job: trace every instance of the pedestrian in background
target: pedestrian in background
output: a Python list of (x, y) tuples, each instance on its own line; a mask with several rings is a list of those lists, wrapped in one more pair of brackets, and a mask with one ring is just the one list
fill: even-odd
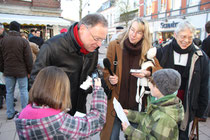
[(62, 68), (66, 73), (70, 80), (71, 85), (71, 94), (72, 108), (69, 113), (72, 115), (74, 115), (76, 111), (83, 112), (81, 113), (86, 113), (86, 98), (88, 93), (92, 93), (92, 90), (84, 90), (80, 88), (80, 85), (86, 80), (87, 76), (92, 74), (95, 70), (97, 66), (98, 60), (98, 48), (101, 46), (102, 42), (106, 37), (108, 30), (108, 24), (106, 20), (103, 15), (99, 14), (90, 14), (82, 18), (80, 22), (76, 22), (69, 28), (68, 32), (64, 34), (60, 34), (51, 38), (43, 44), (41, 49), (36, 60), (31, 74), (30, 80), (31, 86), (35, 78), (39, 71), (45, 67), (50, 66), (56, 66)]
[(35, 33), (35, 35), (30, 38), (29, 41), (34, 43), (38, 45), (39, 46), (39, 50), (40, 49), (44, 42), (44, 41), (41, 36), (40, 37), (41, 31), (40, 30), (36, 30)]
[(114, 35), (113, 34), (111, 39), (110, 42), (119, 38), (117, 37), (123, 32), (124, 28), (123, 26), (117, 26), (116, 29), (116, 33)]
[(208, 21), (205, 25), (205, 29), (207, 33), (207, 38), (204, 39), (202, 45), (202, 49), (208, 56), (210, 59), (210, 21)]
[(4, 29), (4, 26), (1, 22), (0, 25), (0, 41), (6, 34), (6, 33)]
[(179, 129), (180, 129), (179, 134), (179, 139), (184, 140), (188, 139), (189, 129), (189, 125), (195, 117), (202, 117), (207, 106), (208, 102), (208, 91), (209, 69), (208, 65), (209, 61), (208, 56), (199, 48), (193, 44), (193, 40), (195, 31), (195, 29), (189, 21), (185, 21), (178, 24), (174, 32), (174, 38), (169, 44), (162, 48), (158, 49), (156, 57), (159, 59), (160, 65), (164, 68), (172, 68), (178, 71), (181, 75), (182, 80), (181, 81), (181, 85), (178, 91), (177, 95), (182, 101), (184, 108), (184, 119), (181, 123)]
[(66, 28), (62, 28), (60, 31), (61, 35), (63, 33), (66, 33), (68, 30)]
[[(202, 45), (201, 49), (202, 47), (202, 49), (208, 56), (210, 59), (210, 21), (208, 21), (205, 25), (205, 29), (207, 34), (207, 38), (203, 40)], [(206, 121), (209, 116), (210, 118), (210, 91), (209, 89), (209, 93), (208, 106), (203, 116), (204, 117), (199, 118), (199, 121), (207, 122)], [(210, 89), (210, 81), (209, 80), (208, 88)], [(209, 70), (210, 68), (210, 63), (209, 65)], [(210, 79), (210, 76), (209, 77)]]
[(38, 45), (32, 42), (30, 42), (28, 39), (28, 35), (25, 33), (23, 32), (20, 34), (22, 38), (27, 39), (25, 40), (29, 41), (29, 43), (29, 44), (31, 48), (32, 55), (33, 59), (33, 62), (35, 62), (37, 55), (38, 57), (39, 49)]
[[(135, 18), (131, 23), (127, 30), (123, 34), (118, 37), (118, 40), (115, 40), (109, 43), (106, 56), (109, 60), (111, 64), (111, 69), (114, 73), (114, 64), (116, 64), (116, 72), (114, 76), (110, 75), (108, 69), (104, 69), (104, 78), (107, 84), (112, 91), (112, 98), (108, 102), (108, 108), (107, 113), (106, 122), (102, 131), (100, 135), (101, 140), (109, 139), (114, 140), (118, 140), (120, 132), (121, 127), (121, 123), (119, 119), (116, 115), (114, 111), (113, 104), (113, 98), (115, 97), (121, 103), (122, 107), (127, 109), (138, 110), (138, 104), (136, 100), (137, 88), (137, 77), (141, 78), (146, 77), (151, 75), (151, 73), (158, 69), (157, 65), (151, 69), (151, 67), (146, 70), (144, 70), (140, 73), (130, 73), (130, 69), (141, 69), (141, 65), (146, 59), (146, 54), (148, 50), (152, 47), (150, 32), (148, 23), (144, 20), (140, 18)], [(145, 107), (147, 96), (143, 96), (142, 111), (144, 111), (146, 106)], [(115, 59), (117, 56), (117, 60)], [(135, 125), (137, 124), (132, 124)]]
[(7, 91), (6, 95), (7, 115), (7, 119), (9, 120), (13, 119), (15, 114), (17, 113), (14, 109), (14, 92), (16, 83), (18, 83), (20, 92), (20, 97), (22, 110), (28, 103), (28, 74), (30, 74), (32, 67), (33, 63), (31, 50), (28, 41), (24, 39), (20, 36), (20, 25), (17, 21), (12, 21), (9, 27), (10, 31), (9, 31), (8, 35), (3, 38), (0, 43), (0, 71), (4, 73), (5, 78), (6, 90)]
[(70, 84), (69, 79), (65, 72), (60, 68), (54, 66), (50, 66), (46, 67), (39, 72), (29, 93), (29, 103), (15, 118), (17, 133), (20, 139), (55, 139), (59, 140), (70, 139), (84, 139), (95, 134), (101, 130), (105, 122), (106, 109), (107, 98), (104, 92), (99, 78), (95, 80), (93, 87), (92, 100), (90, 110), (84, 117), (74, 117), (65, 112), (71, 107), (71, 103), (70, 96), (71, 96), (70, 89)]
[(34, 36), (35, 36), (35, 30), (33, 29), (31, 29), (29, 36), (28, 34), (28, 39), (29, 39)]
[[(0, 72), (0, 109), (4, 108), (3, 107), (3, 103), (4, 97), (6, 100), (6, 88), (4, 80), (3, 74), (4, 73)], [(1, 22), (0, 25), (0, 42), (1, 40), (6, 34), (4, 28), (4, 26)]]

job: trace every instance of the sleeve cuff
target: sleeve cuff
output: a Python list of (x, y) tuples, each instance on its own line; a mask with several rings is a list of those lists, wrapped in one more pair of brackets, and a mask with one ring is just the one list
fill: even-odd
[(131, 136), (135, 129), (130, 125), (125, 129), (124, 133), (129, 136)]

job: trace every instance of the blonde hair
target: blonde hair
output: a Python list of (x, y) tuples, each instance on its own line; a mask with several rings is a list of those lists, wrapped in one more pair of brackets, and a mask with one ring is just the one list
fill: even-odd
[(142, 40), (142, 47), (141, 56), (139, 61), (139, 65), (141, 65), (141, 63), (145, 61), (146, 58), (145, 57), (147, 52), (152, 46), (151, 36), (149, 28), (149, 25), (147, 21), (143, 19), (138, 17), (138, 18), (133, 19), (131, 23), (125, 32), (124, 32), (119, 36), (120, 44), (120, 45), (123, 49), (124, 44), (123, 44), (124, 42), (128, 37), (129, 32), (131, 27), (134, 22), (137, 22), (139, 25), (140, 32), (141, 30), (144, 34), (143, 37), (140, 41)]
[(39, 106), (47, 106), (51, 108), (57, 109), (61, 109), (61, 111), (65, 111), (66, 109), (71, 108), (70, 91), (70, 82), (68, 77), (65, 72), (61, 69), (57, 67), (53, 66), (49, 66), (41, 70), (38, 74), (29, 93), (29, 103), (32, 104), (34, 103)]

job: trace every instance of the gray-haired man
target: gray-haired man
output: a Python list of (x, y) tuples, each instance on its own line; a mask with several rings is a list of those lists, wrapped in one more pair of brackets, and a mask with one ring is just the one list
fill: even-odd
[(87, 76), (92, 74), (96, 68), (98, 59), (98, 52), (97, 48), (101, 46), (102, 42), (106, 37), (108, 30), (108, 23), (104, 16), (100, 14), (90, 14), (82, 18), (80, 22), (77, 22), (71, 25), (67, 33), (57, 35), (53, 37), (47, 41), (43, 44), (40, 51), (35, 63), (31, 74), (30, 83), (32, 84), (38, 72), (43, 68), (47, 66), (56, 66), (61, 68), (65, 71), (68, 76), (70, 80), (71, 88), (71, 96), (72, 108), (70, 112), (71, 115), (74, 115), (77, 110), (81, 112), (86, 113), (86, 101), (87, 93), (90, 93), (92, 91), (85, 91), (80, 89), (80, 85), (86, 80)]

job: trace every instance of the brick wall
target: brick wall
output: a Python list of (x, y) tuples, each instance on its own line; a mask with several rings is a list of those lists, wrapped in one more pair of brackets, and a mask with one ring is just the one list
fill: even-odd
[(56, 8), (60, 8), (60, 0), (33, 0), (32, 5), (32, 6), (37, 7), (41, 7)]
[[(181, 8), (186, 8), (187, 0), (182, 0), (181, 3)], [(181, 14), (185, 14), (186, 13), (186, 9), (182, 10), (181, 9)]]
[(17, 5), (22, 6), (31, 6), (32, 4), (33, 3), (19, 0), (1, 0), (0, 3), (0, 4), (3, 3), (1, 4), (6, 4), (11, 5), (9, 4), (14, 5), (16, 5), (19, 6)]
[[(210, 9), (210, 3), (208, 4), (202, 5), (200, 8), (200, 10)], [(209, 0), (201, 0), (201, 4), (209, 2)]]
[(140, 8), (139, 13), (140, 11), (139, 16), (142, 17), (144, 16), (144, 0), (139, 0), (140, 7), (138, 8)]
[(29, 6), (40, 7), (55, 8), (60, 8), (60, 0), (32, 0), (32, 2), (30, 2), (19, 0), (1, 0), (0, 3), (1, 5), (1, 3), (4, 4), (20, 6)]
[(151, 17), (154, 19), (158, 18), (158, 14), (157, 16), (158, 12), (158, 0), (154, 1), (152, 3), (152, 14), (155, 14)]

